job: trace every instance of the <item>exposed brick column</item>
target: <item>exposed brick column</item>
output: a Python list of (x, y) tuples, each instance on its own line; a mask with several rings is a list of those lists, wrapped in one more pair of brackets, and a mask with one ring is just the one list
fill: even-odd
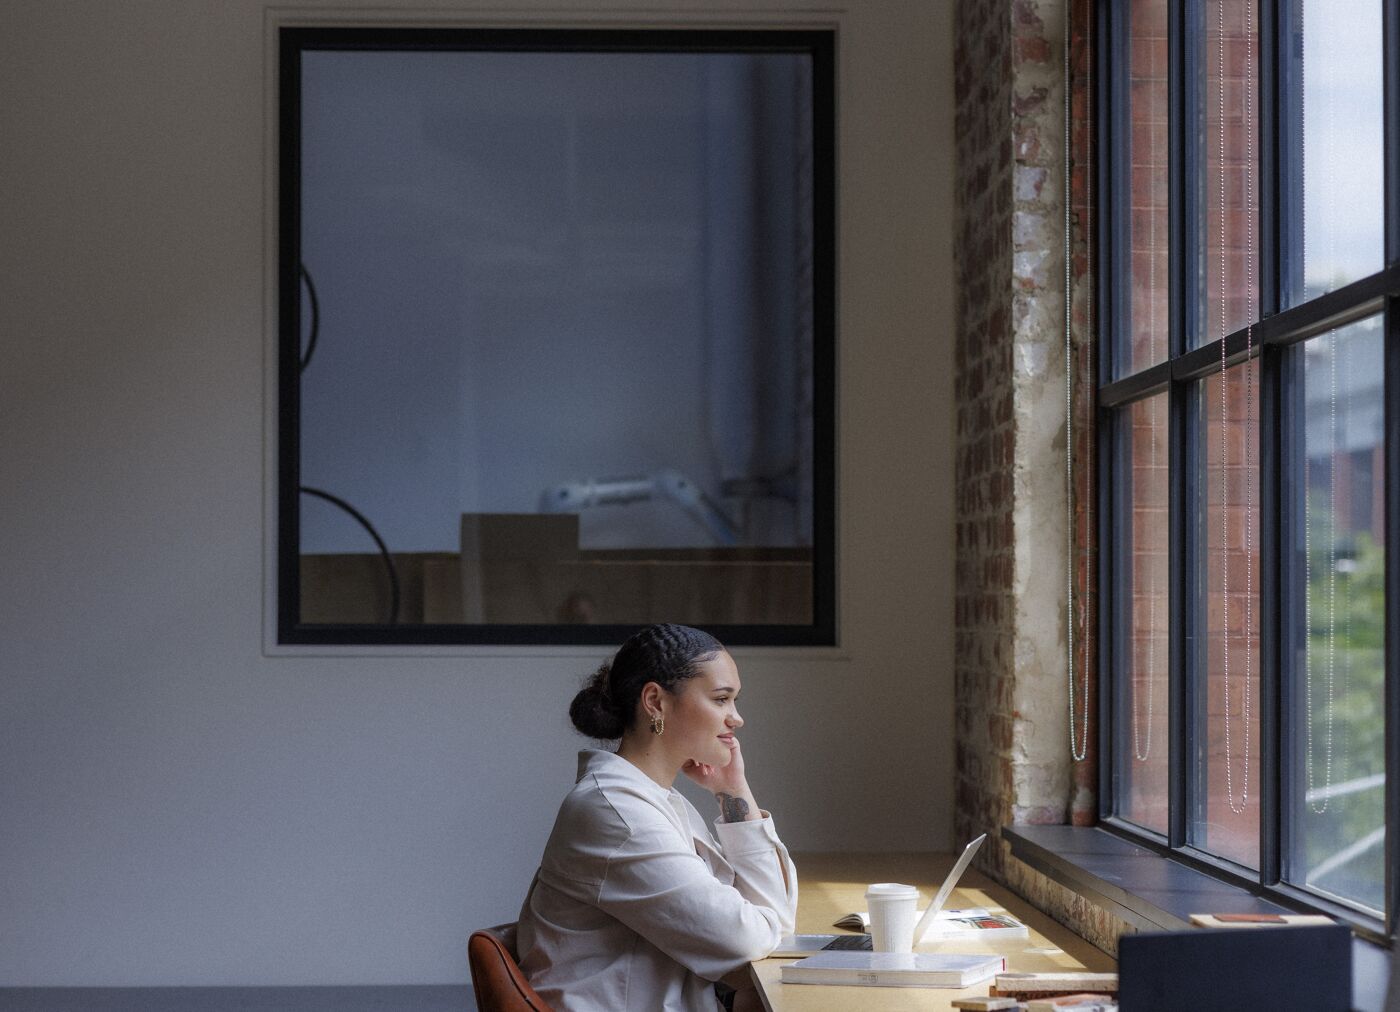
[(1011, 231), (1011, 39), (1006, 0), (961, 0), (956, 24), (955, 75), (959, 206), (957, 252), (959, 322), (955, 347), (956, 439), (955, 708), (956, 831), (960, 840), (1009, 821), (1011, 801), (1012, 689), (1014, 682), (1014, 547), (1012, 469), (1015, 441), (1009, 284), (1012, 256)]
[[(956, 830), (960, 839), (1010, 823), (1091, 822), (1095, 808), (1095, 723), (1089, 723), (1089, 754), (1080, 765), (1071, 760), (1067, 683), (1064, 361), (1064, 87), (1062, 35), (1065, 0), (959, 0), (955, 66), (959, 213), (957, 231), (959, 320), (956, 347), (957, 440), (956, 469)], [(1083, 380), (1076, 394), (1075, 595), (1092, 611), (1092, 463), (1092, 379), (1084, 372), (1089, 359), (1090, 258), (1087, 243), (1087, 50), (1081, 32), (1071, 52), (1081, 69), (1073, 77), (1074, 145), (1080, 168), (1072, 175), (1074, 343), (1075, 374)], [(1005, 843), (984, 849), (983, 868), (1110, 951), (1124, 926), (1010, 858)], [(1076, 630), (1076, 678), (1090, 678), (1090, 715), (1096, 706), (1092, 621)], [(1089, 2), (1077, 0), (1075, 17), (1088, 20)]]

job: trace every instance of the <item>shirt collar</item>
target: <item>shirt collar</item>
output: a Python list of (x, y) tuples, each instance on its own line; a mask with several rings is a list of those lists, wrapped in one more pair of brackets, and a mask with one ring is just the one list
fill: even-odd
[(663, 788), (628, 760), (612, 752), (598, 749), (584, 749), (578, 753), (578, 769), (576, 782), (591, 773), (622, 780), (635, 787), (652, 793), (660, 800), (668, 800), (673, 796), (680, 796), (674, 788)]

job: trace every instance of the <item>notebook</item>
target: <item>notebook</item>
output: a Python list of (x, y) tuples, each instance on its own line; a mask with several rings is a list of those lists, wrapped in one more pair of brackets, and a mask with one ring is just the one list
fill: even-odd
[[(770, 955), (774, 957), (787, 957), (806, 956), (819, 951), (838, 950), (871, 951), (873, 942), (869, 934), (838, 935), (834, 934), (790, 934), (783, 937)], [(930, 927), (987, 836), (983, 834), (968, 843), (959, 858), (943, 881), (933, 900), (915, 927), (914, 933), (915, 945), (923, 938), (926, 930)]]

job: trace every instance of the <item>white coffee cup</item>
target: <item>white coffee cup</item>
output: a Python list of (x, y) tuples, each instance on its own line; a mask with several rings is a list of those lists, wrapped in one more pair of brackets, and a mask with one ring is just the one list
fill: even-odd
[(907, 953), (912, 951), (918, 899), (918, 891), (914, 886), (897, 883), (876, 883), (868, 886), (866, 897), (873, 951)]

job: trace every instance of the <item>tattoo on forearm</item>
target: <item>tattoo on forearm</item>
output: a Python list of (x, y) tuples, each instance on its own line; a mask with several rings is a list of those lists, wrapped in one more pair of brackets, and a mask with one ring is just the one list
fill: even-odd
[(717, 793), (715, 796), (720, 806), (722, 816), (725, 822), (732, 823), (745, 820), (750, 811), (750, 806), (745, 799), (724, 793)]

